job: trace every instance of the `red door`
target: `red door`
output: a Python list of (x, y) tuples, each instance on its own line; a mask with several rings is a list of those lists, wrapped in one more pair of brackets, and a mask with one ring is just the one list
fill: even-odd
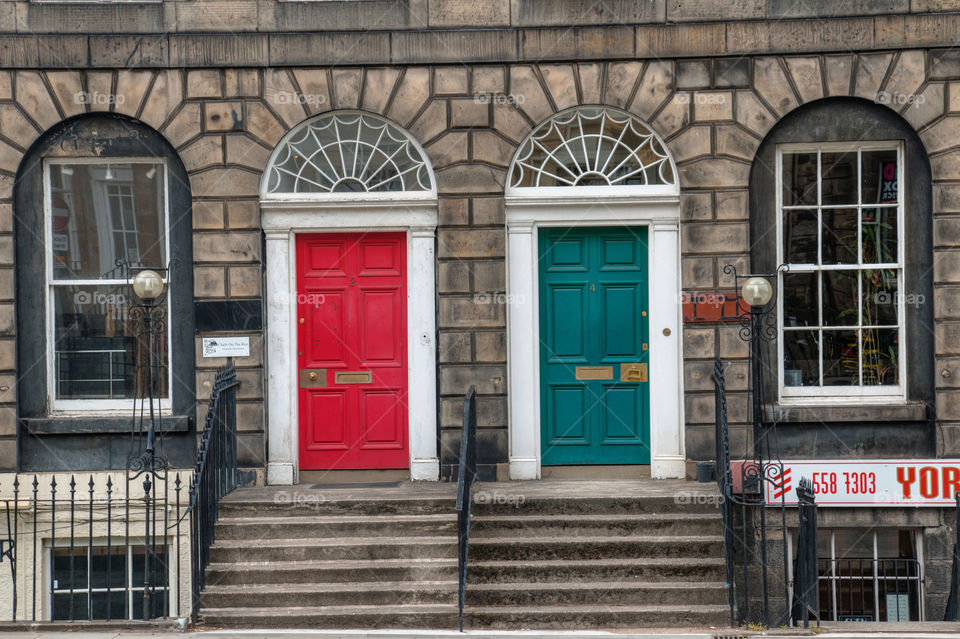
[(300, 463), (301, 469), (395, 469), (408, 467), (405, 239), (404, 233), (349, 234), (351, 233), (299, 235), (297, 241), (297, 278)]

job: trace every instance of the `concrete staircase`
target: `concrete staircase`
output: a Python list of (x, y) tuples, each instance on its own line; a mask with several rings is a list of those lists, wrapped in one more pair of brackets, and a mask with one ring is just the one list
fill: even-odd
[[(612, 482), (597, 493), (597, 482), (564, 482), (551, 490), (552, 480), (535, 483), (479, 485), (474, 501), (465, 627), (476, 629), (585, 629), (642, 627), (725, 626), (728, 620), (719, 511), (712, 505), (681, 505), (670, 496), (625, 494)], [(198, 621), (205, 627), (407, 628), (457, 629), (457, 564), (454, 484), (403, 484), (396, 489), (346, 491), (298, 488), (286, 493), (280, 489), (241, 489), (223, 501)]]
[[(538, 489), (511, 496), (509, 486), (482, 488), (475, 501), (471, 540), (467, 595), (468, 619), (471, 627), (506, 629), (578, 629), (664, 627), (724, 627), (729, 624), (723, 558), (722, 522), (715, 505), (678, 504), (674, 496), (621, 497), (591, 496), (590, 482), (581, 482), (583, 490), (579, 499)], [(507, 493), (497, 500), (496, 490)]]
[(457, 539), (454, 495), (432, 495), (429, 486), (424, 496), (400, 496), (379, 500), (336, 490), (291, 489), (289, 500), (281, 490), (243, 489), (221, 502), (221, 511), (207, 574), (207, 586), (201, 596), (200, 624), (207, 627), (316, 628), (457, 628)]

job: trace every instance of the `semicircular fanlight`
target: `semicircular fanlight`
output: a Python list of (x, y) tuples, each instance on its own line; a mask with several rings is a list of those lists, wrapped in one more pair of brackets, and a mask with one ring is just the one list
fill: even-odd
[(605, 108), (595, 107), (579, 109), (558, 115), (536, 128), (521, 145), (513, 164), (509, 185), (513, 187), (675, 185), (675, 176), (668, 154), (659, 138), (643, 123), (629, 114)]
[(425, 157), (409, 136), (398, 127), (384, 120), (363, 113), (329, 113), (303, 123), (295, 129), (275, 154), (274, 161), (268, 170), (267, 194), (429, 191), (432, 187), (431, 175)]

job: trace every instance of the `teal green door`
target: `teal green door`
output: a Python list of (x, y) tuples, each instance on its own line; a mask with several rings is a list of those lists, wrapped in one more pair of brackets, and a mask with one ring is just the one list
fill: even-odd
[(647, 236), (646, 227), (539, 229), (539, 246), (541, 449), (542, 465), (650, 464), (649, 419)]

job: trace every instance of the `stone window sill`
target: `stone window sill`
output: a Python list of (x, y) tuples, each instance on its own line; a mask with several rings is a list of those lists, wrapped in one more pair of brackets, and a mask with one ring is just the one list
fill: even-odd
[(919, 422), (927, 420), (926, 403), (917, 401), (881, 404), (833, 404), (803, 405), (775, 403), (764, 405), (767, 420), (773, 423), (862, 422)]
[[(38, 418), (26, 418), (20, 419), (28, 433), (35, 435), (66, 435), (89, 434), (129, 433), (134, 431), (132, 417), (107, 417), (81, 416), (59, 417), (53, 416)], [(162, 432), (185, 432), (189, 430), (191, 420), (190, 416), (165, 415), (162, 420)], [(158, 431), (161, 427), (158, 422)]]

